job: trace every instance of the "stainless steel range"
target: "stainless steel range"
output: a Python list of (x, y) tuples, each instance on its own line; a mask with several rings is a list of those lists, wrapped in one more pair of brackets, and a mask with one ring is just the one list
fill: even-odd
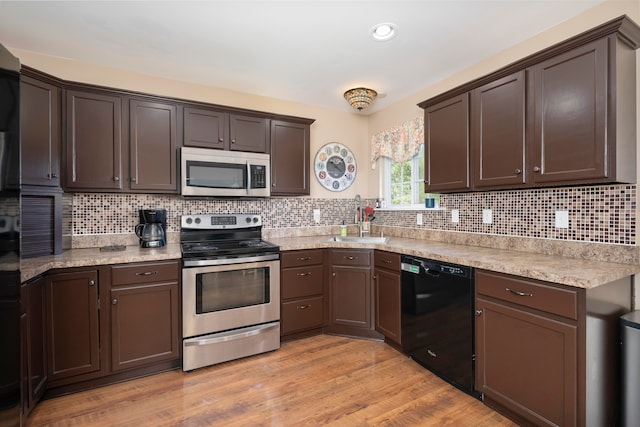
[(186, 215), (181, 217), (181, 242), (183, 262), (183, 290), (182, 294), (183, 318), (183, 370), (188, 371), (201, 367), (273, 350), (280, 348), (280, 288), (279, 247), (261, 239), (262, 222), (260, 215), (232, 214), (211, 214), (207, 215)]

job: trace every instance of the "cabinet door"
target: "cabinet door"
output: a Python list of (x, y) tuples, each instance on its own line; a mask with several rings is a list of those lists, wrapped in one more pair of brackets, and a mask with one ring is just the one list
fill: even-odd
[(219, 149), (228, 149), (229, 143), (229, 117), (228, 113), (213, 110), (190, 108), (184, 108), (184, 146)]
[(488, 397), (537, 425), (569, 426), (576, 425), (578, 389), (577, 344), (577, 326), (538, 315), (526, 310), (500, 304), (481, 298), (476, 299), (476, 308), (481, 313), (476, 318), (476, 389)]
[(371, 268), (340, 266), (333, 266), (332, 270), (331, 291), (331, 322), (335, 325), (352, 326), (364, 328), (372, 328), (371, 315)]
[(534, 128), (532, 180), (536, 183), (546, 183), (566, 181), (576, 181), (609, 177), (608, 156), (612, 154), (607, 149), (607, 83), (608, 79), (607, 70), (607, 39), (602, 39), (543, 62), (533, 67), (535, 124)]
[(159, 283), (155, 284), (111, 288), (111, 328), (112, 350), (112, 370), (117, 371), (149, 364), (155, 362), (179, 358), (179, 321), (178, 296), (179, 288), (177, 283)]
[(310, 195), (310, 144), (310, 125), (299, 124), (280, 121), (271, 121), (271, 195)]
[(177, 160), (176, 156), (177, 148), (177, 106), (170, 104), (131, 100), (130, 105), (130, 189), (136, 191), (176, 193), (178, 189), (176, 176)]
[(237, 151), (269, 153), (269, 119), (246, 116), (234, 114), (230, 114), (230, 150)]
[(425, 109), (424, 115), (425, 135), (425, 192), (464, 190), (470, 188), (469, 169), (469, 109), (468, 94), (463, 94)]
[(70, 90), (66, 94), (66, 159), (65, 188), (73, 190), (96, 190), (100, 191), (111, 190), (122, 190), (122, 160), (121, 97), (115, 96)]
[(60, 187), (60, 106), (59, 87), (22, 75), (20, 90), (20, 122), (22, 178), (22, 184)]
[(376, 314), (375, 329), (389, 339), (399, 344), (401, 343), (401, 292), (400, 273), (382, 269), (376, 268), (374, 273), (375, 281), (375, 306)]
[(27, 284), (28, 301), (27, 306), (27, 345), (28, 363), (27, 367), (28, 377), (28, 385), (29, 407), (33, 408), (43, 395), (46, 388), (47, 380), (46, 346), (45, 327), (45, 281), (43, 277), (34, 282)]
[(97, 271), (78, 272), (53, 274), (46, 277), (45, 287), (49, 380), (52, 381), (82, 374), (97, 372), (101, 370), (99, 340), (98, 277)]
[(471, 140), (473, 183), (475, 188), (517, 185), (525, 183), (525, 77), (524, 70), (485, 85), (472, 91), (471, 96), (472, 107), (471, 124)]

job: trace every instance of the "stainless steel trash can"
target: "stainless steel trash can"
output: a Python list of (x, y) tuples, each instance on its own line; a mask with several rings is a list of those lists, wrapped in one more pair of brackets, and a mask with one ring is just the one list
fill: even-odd
[(621, 382), (622, 386), (621, 395), (621, 416), (622, 426), (629, 427), (633, 427), (640, 426), (640, 311), (633, 311), (620, 317), (621, 329)]

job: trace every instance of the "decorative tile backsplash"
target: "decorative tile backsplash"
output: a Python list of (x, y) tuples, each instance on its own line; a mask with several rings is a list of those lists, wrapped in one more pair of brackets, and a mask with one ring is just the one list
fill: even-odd
[[(435, 210), (405, 211), (379, 210), (375, 212), (375, 224), (382, 225), (507, 236), (526, 237), (626, 245), (636, 245), (636, 185), (607, 185), (578, 187), (454, 194), (443, 194), (440, 198), (440, 208)], [(311, 227), (353, 223), (357, 203), (352, 199), (276, 198), (254, 200), (192, 199), (166, 195), (111, 194), (82, 193), (73, 195), (71, 228), (73, 236), (132, 233), (137, 222), (139, 209), (167, 209), (168, 232), (179, 232), (180, 215), (211, 213), (254, 213), (262, 215), (264, 228)], [(570, 228), (560, 229), (555, 228), (555, 210), (568, 210)], [(493, 224), (483, 224), (482, 209), (492, 209)], [(459, 223), (452, 223), (451, 209), (459, 209)], [(313, 218), (313, 209), (321, 209), (320, 222), (316, 224)], [(415, 225), (418, 212), (423, 216), (423, 225)], [(365, 200), (362, 205), (373, 204), (374, 200)]]

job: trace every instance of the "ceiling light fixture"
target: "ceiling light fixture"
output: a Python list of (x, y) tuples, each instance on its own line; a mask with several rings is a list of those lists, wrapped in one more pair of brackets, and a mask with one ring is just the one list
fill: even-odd
[(396, 25), (391, 23), (380, 23), (371, 28), (370, 33), (374, 40), (379, 41), (387, 41), (392, 39), (397, 36), (398, 30)]
[(377, 92), (371, 89), (361, 87), (357, 88), (351, 89), (344, 93), (344, 97), (349, 103), (352, 107), (357, 109), (361, 111), (369, 106), (377, 96)]

